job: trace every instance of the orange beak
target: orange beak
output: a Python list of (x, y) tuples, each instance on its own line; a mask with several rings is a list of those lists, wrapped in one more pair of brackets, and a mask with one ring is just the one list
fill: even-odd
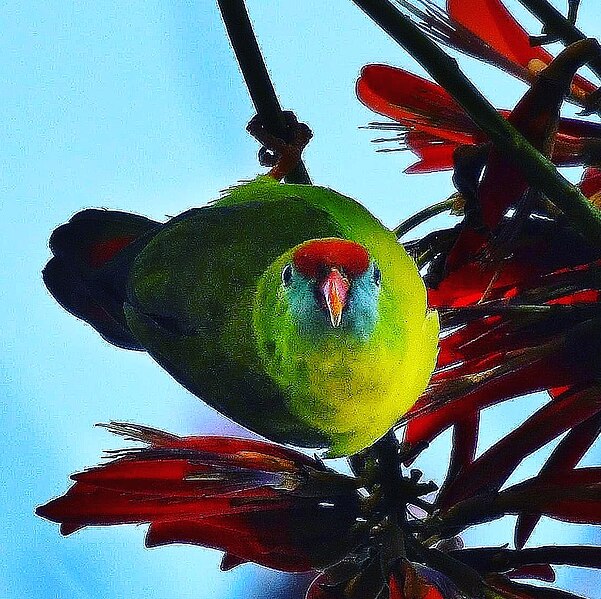
[(321, 290), (324, 300), (329, 313), (331, 325), (335, 328), (341, 324), (342, 312), (345, 306), (350, 284), (348, 280), (335, 268), (333, 267), (321, 285)]

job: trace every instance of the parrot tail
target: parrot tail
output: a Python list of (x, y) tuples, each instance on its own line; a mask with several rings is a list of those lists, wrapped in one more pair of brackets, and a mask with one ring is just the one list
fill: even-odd
[(94, 209), (89, 209), (78, 213), (67, 223), (57, 228), (50, 237), (50, 248), (54, 256), (48, 263), (43, 272), (43, 279), (48, 289), (58, 302), (69, 312), (93, 326), (104, 339), (115, 345), (127, 349), (144, 350), (128, 328), (123, 312), (123, 304), (126, 298), (126, 286), (131, 265), (138, 252), (146, 243), (151, 234), (161, 224), (144, 217), (123, 212)]

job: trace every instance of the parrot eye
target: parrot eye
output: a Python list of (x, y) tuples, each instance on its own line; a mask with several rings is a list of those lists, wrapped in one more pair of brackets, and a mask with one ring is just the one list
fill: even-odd
[(282, 282), (285, 287), (287, 287), (291, 284), (292, 280), (293, 272), (292, 267), (289, 263), (283, 268), (282, 273)]
[(374, 264), (373, 280), (376, 287), (380, 287), (381, 283), (381, 272), (379, 268), (375, 265)]

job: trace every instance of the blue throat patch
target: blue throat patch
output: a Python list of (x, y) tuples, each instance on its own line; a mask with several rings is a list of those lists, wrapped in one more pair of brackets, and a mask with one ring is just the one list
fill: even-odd
[(315, 281), (305, 277), (295, 270), (287, 273), (287, 284), (283, 291), (288, 298), (290, 310), (301, 334), (320, 336), (325, 335), (340, 335), (344, 336), (350, 333), (361, 339), (368, 339), (374, 330), (378, 316), (379, 283), (376, 265), (372, 262), (364, 274), (352, 280), (339, 328), (333, 328), (325, 307), (320, 305), (315, 291)]

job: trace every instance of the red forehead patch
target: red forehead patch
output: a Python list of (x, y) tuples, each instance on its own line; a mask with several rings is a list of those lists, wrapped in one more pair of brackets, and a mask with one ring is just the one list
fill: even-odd
[(306, 276), (316, 278), (333, 267), (340, 269), (347, 275), (353, 277), (366, 273), (369, 265), (369, 255), (366, 249), (361, 245), (352, 241), (333, 238), (307, 241), (294, 252), (293, 263), (297, 270)]

